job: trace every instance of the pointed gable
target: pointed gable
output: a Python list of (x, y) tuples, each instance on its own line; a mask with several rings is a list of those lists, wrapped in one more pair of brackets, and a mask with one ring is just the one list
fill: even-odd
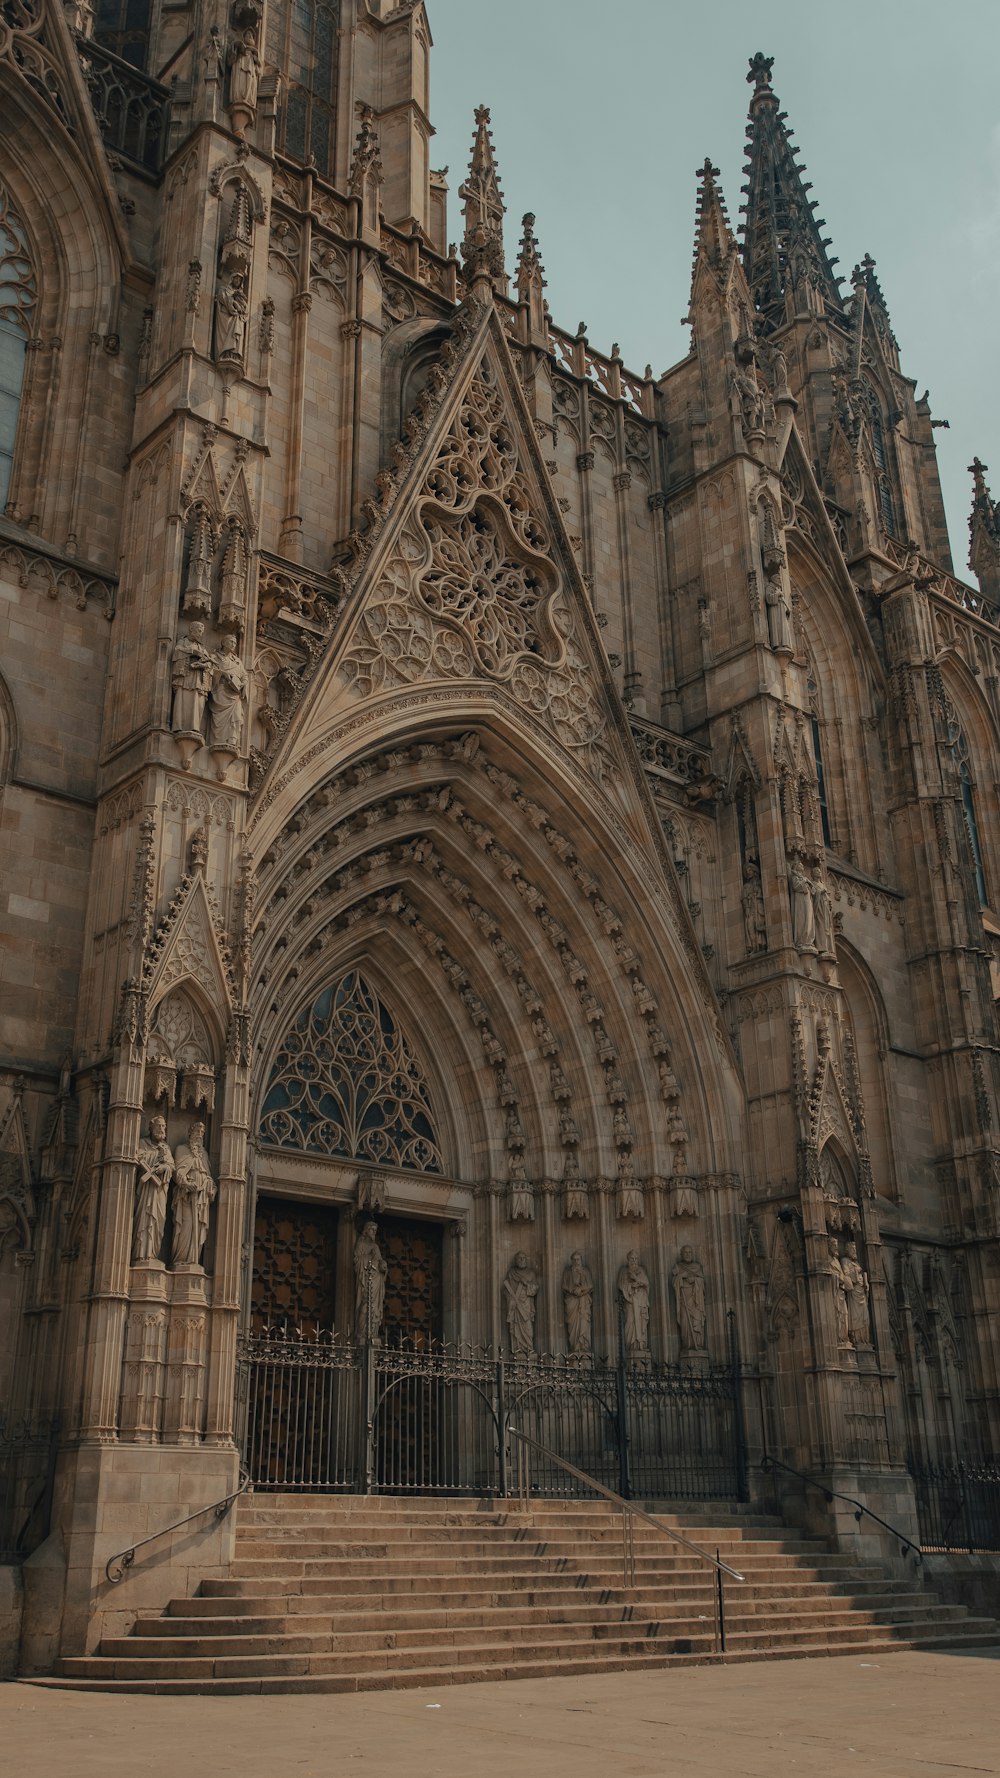
[(491, 306), (468, 305), (462, 323), (467, 339), (450, 388), (431, 397), (417, 426), (418, 448), (402, 477), (380, 476), (381, 503), (369, 502), (374, 528), (362, 542), (352, 593), (298, 710), (283, 734), (270, 769), (294, 754), (322, 704), (328, 713), (348, 695), (369, 700), (408, 686), (454, 686), (457, 703), (486, 684), (602, 782), (633, 770), (624, 717), (498, 318)]

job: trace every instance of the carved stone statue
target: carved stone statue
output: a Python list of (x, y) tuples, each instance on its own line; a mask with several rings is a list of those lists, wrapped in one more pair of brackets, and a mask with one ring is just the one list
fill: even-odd
[(775, 652), (789, 654), (794, 653), (794, 643), (791, 624), (791, 611), (780, 580), (768, 580), (765, 587), (765, 602), (770, 646)]
[(744, 859), (742, 900), (745, 948), (748, 955), (756, 954), (766, 949), (766, 924), (759, 861), (751, 854)]
[(754, 371), (737, 371), (734, 378), (734, 385), (739, 401), (744, 429), (750, 434), (757, 434), (763, 432), (765, 423), (765, 406), (764, 395)]
[(635, 1250), (630, 1250), (618, 1274), (617, 1287), (623, 1311), (623, 1334), (625, 1351), (631, 1361), (647, 1357), (649, 1353), (648, 1337), (650, 1288), (649, 1278)]
[(162, 1116), (153, 1116), (148, 1123), (150, 1141), (140, 1140), (133, 1228), (132, 1263), (139, 1264), (159, 1260), (164, 1231), (169, 1189), (174, 1173), (174, 1159), (166, 1139), (166, 1123)]
[(507, 1320), (512, 1354), (519, 1359), (533, 1356), (536, 1300), (540, 1285), (538, 1274), (533, 1264), (523, 1251), (517, 1251), (502, 1284), (507, 1306)]
[(359, 1344), (378, 1340), (383, 1318), (387, 1264), (377, 1242), (377, 1227), (374, 1221), (367, 1221), (355, 1244), (353, 1260), (355, 1279), (355, 1304), (354, 1337)]
[(227, 282), (220, 282), (215, 299), (215, 354), (217, 359), (228, 359), (242, 363), (244, 358), (248, 320), (248, 307), (245, 275), (236, 271)]
[(797, 858), (792, 858), (789, 862), (788, 879), (792, 913), (793, 943), (800, 952), (816, 951), (815, 913), (811, 882)]
[(691, 1244), (686, 1244), (681, 1248), (679, 1257), (672, 1270), (671, 1281), (675, 1298), (675, 1313), (680, 1336), (681, 1355), (703, 1355), (706, 1351), (706, 1288), (703, 1268)]
[(840, 1262), (847, 1293), (847, 1309), (849, 1333), (852, 1344), (856, 1347), (868, 1347), (871, 1343), (871, 1329), (869, 1307), (869, 1285), (867, 1276), (858, 1260), (857, 1247), (855, 1241), (848, 1241), (845, 1246), (845, 1253)]
[(592, 1351), (592, 1319), (594, 1286), (592, 1274), (585, 1264), (580, 1251), (574, 1251), (563, 1273), (562, 1286), (567, 1345), (570, 1355), (577, 1358), (589, 1357)]
[(182, 636), (175, 645), (171, 660), (171, 677), (173, 690), (172, 730), (177, 734), (203, 734), (206, 702), (212, 685), (213, 658), (203, 641), (205, 625), (199, 621), (190, 623), (186, 636)]
[(821, 875), (818, 871), (812, 880), (811, 889), (813, 903), (816, 940), (819, 954), (824, 957), (834, 957), (835, 949), (832, 906), (830, 895)]
[(212, 671), (212, 684), (210, 718), (210, 744), (212, 748), (238, 755), (242, 746), (248, 690), (248, 676), (237, 651), (235, 638), (231, 633), (223, 637), (223, 647), (211, 657)]
[(848, 1285), (845, 1273), (841, 1262), (837, 1240), (832, 1237), (830, 1241), (830, 1262), (835, 1288), (835, 1310), (837, 1326), (838, 1344), (841, 1348), (851, 1345), (848, 1300)]
[(230, 106), (253, 115), (256, 107), (259, 76), (261, 64), (257, 52), (255, 32), (247, 28), (233, 48), (230, 77)]
[(187, 1142), (178, 1146), (175, 1158), (173, 1202), (173, 1235), (171, 1261), (173, 1267), (200, 1264), (208, 1233), (210, 1205), (216, 1197), (217, 1189), (204, 1147), (205, 1124), (196, 1122), (190, 1125)]

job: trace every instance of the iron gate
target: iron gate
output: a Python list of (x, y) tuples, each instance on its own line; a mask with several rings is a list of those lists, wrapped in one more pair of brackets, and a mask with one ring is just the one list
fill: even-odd
[[(359, 1346), (322, 1334), (310, 1338), (280, 1330), (244, 1336), (240, 1348), (238, 1407), (245, 1466), (259, 1489), (466, 1495), (508, 1493), (507, 1428), (513, 1426), (625, 1497), (702, 1499), (747, 1498), (738, 1358), (725, 1367), (585, 1365), (557, 1357), (515, 1361), (484, 1350)], [(536, 1459), (531, 1486), (538, 1495), (556, 1497), (586, 1494), (586, 1486), (553, 1464)]]

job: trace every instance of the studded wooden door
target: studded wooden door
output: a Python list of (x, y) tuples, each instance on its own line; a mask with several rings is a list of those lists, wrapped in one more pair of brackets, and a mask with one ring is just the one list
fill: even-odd
[(271, 1328), (301, 1329), (305, 1335), (334, 1328), (337, 1225), (337, 1211), (331, 1207), (263, 1197), (257, 1203), (254, 1237), (254, 1254), (251, 1296), (253, 1331), (258, 1332)]
[(424, 1349), (442, 1337), (442, 1283), (443, 1231), (440, 1224), (387, 1216), (379, 1221), (379, 1242), (387, 1264), (387, 1271), (382, 1338), (385, 1344), (393, 1345), (403, 1341)]

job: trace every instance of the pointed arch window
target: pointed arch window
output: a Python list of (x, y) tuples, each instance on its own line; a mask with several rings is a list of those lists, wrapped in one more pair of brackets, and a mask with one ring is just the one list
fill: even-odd
[(437, 1173), (443, 1170), (427, 1083), (409, 1043), (389, 1009), (359, 970), (354, 970), (324, 990), (287, 1031), (271, 1071), (261, 1111), (259, 1134), (262, 1143), (280, 1148), (360, 1160), (380, 1165)]
[(27, 344), (31, 336), (38, 295), (36, 274), (26, 231), (5, 187), (0, 182), (0, 512), (6, 507), (10, 485), (24, 376)]
[(977, 894), (981, 906), (988, 906), (988, 898), (984, 862), (976, 814), (975, 786), (968, 743), (955, 707), (949, 703), (947, 707), (947, 731), (949, 751), (957, 766), (963, 815), (976, 879)]
[(824, 845), (832, 847), (832, 832), (822, 745), (822, 730), (818, 712), (819, 706), (818, 682), (811, 672), (807, 685), (810, 707), (811, 734), (816, 772), (819, 809)]
[(268, 8), (267, 59), (282, 74), (282, 93), (278, 112), (277, 149), (293, 160), (305, 161), (312, 157), (320, 174), (334, 176), (336, 99), (341, 0), (273, 0)]
[(891, 488), (889, 459), (881, 404), (875, 390), (869, 385), (865, 386), (872, 453), (876, 471), (877, 491), (883, 527), (890, 536), (898, 535), (895, 509)]

